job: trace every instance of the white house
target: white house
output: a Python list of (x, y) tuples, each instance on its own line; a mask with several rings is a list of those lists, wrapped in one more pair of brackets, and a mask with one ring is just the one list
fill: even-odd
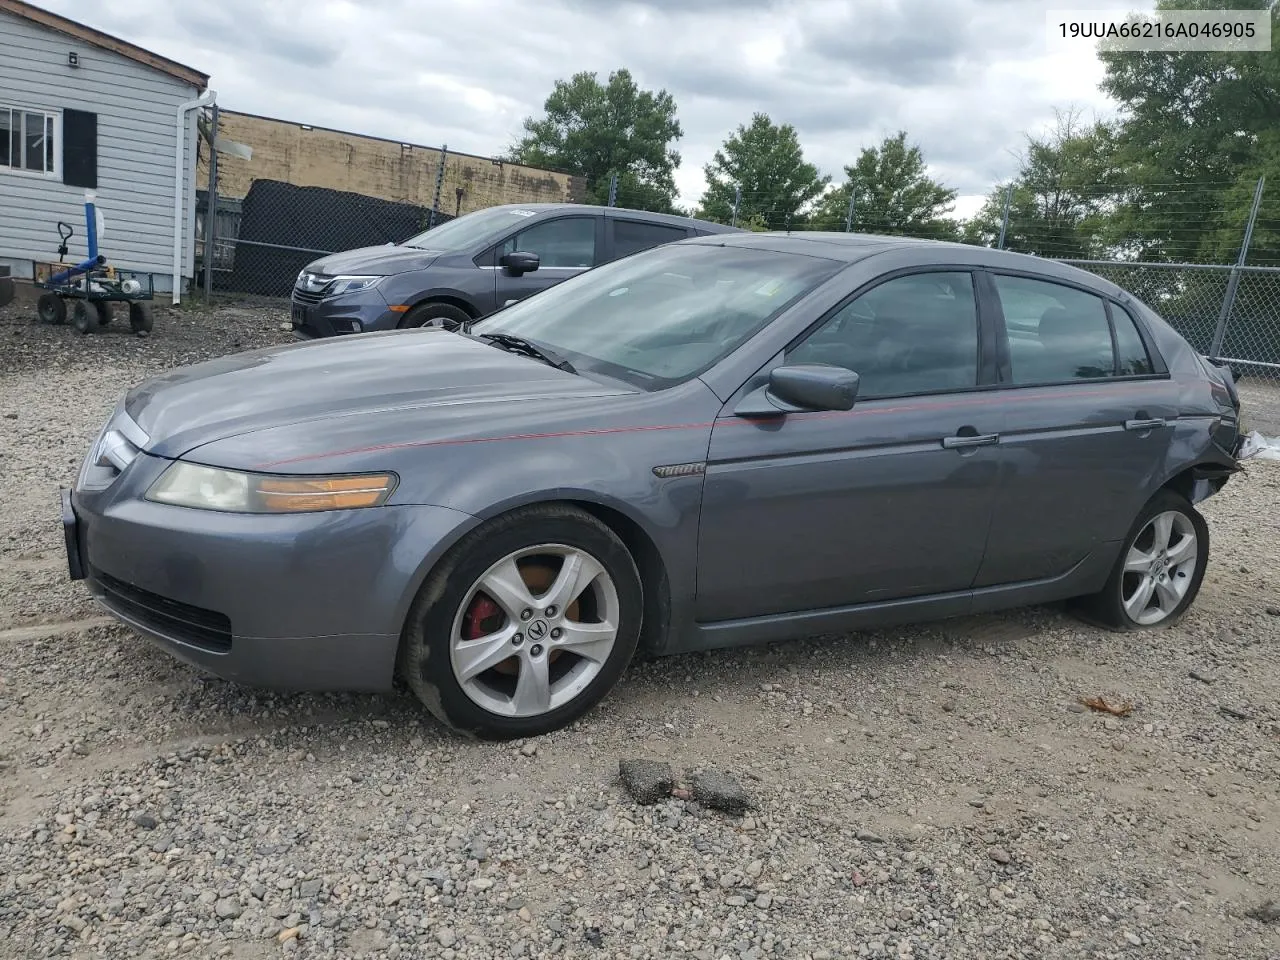
[(157, 291), (172, 291), (174, 272), (187, 279), (194, 274), (195, 175), (198, 107), (213, 100), (206, 74), (20, 0), (0, 0), (0, 265), (11, 265), (15, 277), (30, 278), (33, 260), (58, 261), (59, 220), (75, 229), (66, 260), (76, 263), (87, 258), (84, 206), (86, 192), (92, 192), (106, 226), (98, 248), (115, 267), (153, 273)]

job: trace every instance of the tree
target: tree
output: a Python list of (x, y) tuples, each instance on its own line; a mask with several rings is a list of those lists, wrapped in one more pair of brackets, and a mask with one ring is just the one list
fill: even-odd
[(804, 210), (824, 191), (831, 178), (820, 174), (813, 164), (805, 162), (796, 131), (790, 124), (775, 125), (765, 113), (755, 113), (748, 125), (739, 125), (704, 168), (707, 187), (701, 199), (699, 217), (723, 223), (731, 222), (737, 189), (742, 192), (737, 216), (740, 224), (758, 218), (775, 230), (800, 222)]
[(958, 229), (955, 221), (946, 216), (953, 209), (957, 191), (945, 186), (928, 176), (922, 153), (917, 145), (907, 143), (907, 133), (903, 131), (883, 141), (878, 147), (864, 148), (855, 164), (845, 167), (846, 182), (826, 195), (814, 220), (822, 229), (843, 230), (851, 192), (855, 199), (853, 229), (869, 232), (954, 240)]
[[(1013, 180), (1004, 248), (1049, 257), (1074, 258), (1103, 257), (1109, 240), (1108, 215), (1114, 208), (1114, 182), (1116, 175), (1112, 167), (1113, 147), (1110, 129), (1102, 124), (1085, 125), (1077, 111), (1058, 112), (1055, 128), (1045, 136), (1026, 135), (1027, 146), (1020, 158), (1020, 170)], [(979, 212), (962, 227), (965, 241), (993, 246), (998, 242), (1009, 184), (995, 188)]]
[(562, 170), (585, 177), (589, 202), (607, 203), (611, 177), (618, 175), (617, 204), (651, 210), (672, 211), (676, 192), (674, 173), (680, 162), (680, 154), (671, 147), (682, 135), (673, 97), (664, 90), (653, 92), (639, 89), (628, 69), (611, 72), (607, 84), (601, 84), (594, 72), (578, 72), (567, 81), (559, 80), (544, 103), (544, 117), (524, 119), (524, 135), (512, 148), (508, 157), (514, 162)]
[[(1106, 73), (1101, 88), (1121, 105), (1116, 134), (1117, 160), (1128, 172), (1129, 184), (1113, 218), (1116, 233), (1138, 257), (1146, 259), (1232, 261), (1239, 247), (1256, 177), (1264, 174), (1280, 187), (1280, 160), (1275, 131), (1280, 128), (1280, 45), (1267, 52), (1101, 52)], [(1280, 237), (1264, 229), (1255, 234), (1250, 262), (1273, 262), (1280, 257)], [(1225, 5), (1218, 0), (1158, 0), (1157, 9), (1216, 9)], [(1274, 32), (1280, 28), (1275, 0), (1235, 0), (1226, 7), (1270, 11)]]

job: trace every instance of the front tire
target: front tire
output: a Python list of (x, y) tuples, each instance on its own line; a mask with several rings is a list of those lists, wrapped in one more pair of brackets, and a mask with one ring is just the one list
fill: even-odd
[(1197, 596), (1206, 570), (1210, 539), (1206, 521), (1185, 497), (1166, 489), (1156, 494), (1142, 510), (1131, 528), (1104, 588), (1096, 594), (1076, 600), (1075, 608), (1082, 618), (1117, 631), (1128, 631), (1172, 626), (1182, 618)]
[(540, 735), (564, 727), (588, 711), (613, 687), (631, 660), (639, 640), (643, 605), (638, 567), (623, 543), (606, 525), (584, 511), (567, 505), (540, 505), (519, 510), (481, 525), (453, 547), (426, 579), (409, 612), (402, 640), (400, 672), (408, 685), (429, 710), (451, 729), (486, 739), (503, 740)]
[(53, 293), (44, 293), (37, 299), (37, 315), (40, 322), (51, 325), (60, 325), (66, 322), (67, 310), (65, 300)]
[(438, 327), (455, 332), (471, 318), (464, 310), (449, 304), (439, 303), (426, 303), (418, 306), (407, 312), (399, 325), (402, 329), (425, 327)]
[(71, 325), (76, 332), (82, 335), (86, 335), (97, 326), (97, 315), (95, 310), (91, 315), (90, 307), (85, 300), (75, 300), (71, 309)]

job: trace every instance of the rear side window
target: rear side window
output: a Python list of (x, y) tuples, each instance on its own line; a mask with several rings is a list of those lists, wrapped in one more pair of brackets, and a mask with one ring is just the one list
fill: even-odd
[(994, 280), (999, 295), (1007, 329), (1012, 381), (1017, 384), (1057, 383), (1114, 376), (1116, 367), (1115, 354), (1104, 301), (1100, 297), (1060, 284), (1019, 277), (995, 275)]
[(687, 231), (682, 228), (661, 224), (615, 218), (613, 222), (614, 236), (614, 258), (621, 258), (648, 248), (683, 239), (687, 236)]
[(1122, 376), (1152, 375), (1155, 371), (1151, 359), (1131, 314), (1118, 304), (1112, 303), (1111, 309), (1116, 339), (1117, 361), (1117, 375)]

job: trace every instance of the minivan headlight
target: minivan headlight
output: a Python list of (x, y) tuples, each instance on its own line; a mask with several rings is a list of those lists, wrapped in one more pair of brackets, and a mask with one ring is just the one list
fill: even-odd
[(295, 513), (373, 507), (383, 504), (395, 489), (397, 478), (391, 473), (317, 476), (277, 475), (243, 472), (178, 461), (174, 461), (148, 489), (146, 499), (161, 503), (224, 512), (264, 514)]
[(325, 291), (325, 296), (332, 296), (371, 288), (384, 278), (380, 276), (339, 276), (332, 279), (328, 287)]

